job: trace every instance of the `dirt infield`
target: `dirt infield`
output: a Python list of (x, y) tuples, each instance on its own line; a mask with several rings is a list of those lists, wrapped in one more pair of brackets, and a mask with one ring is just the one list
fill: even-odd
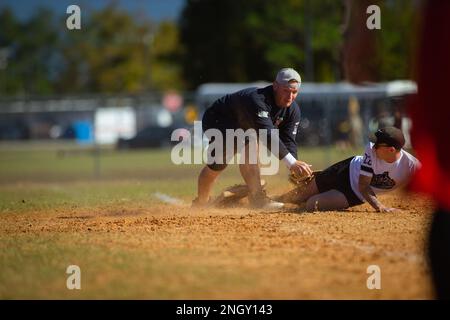
[[(291, 208), (275, 213), (264, 213), (244, 208), (236, 209), (191, 209), (188, 205), (124, 206), (107, 206), (91, 208), (63, 208), (20, 213), (4, 213), (2, 217), (0, 252), (3, 262), (0, 291), (0, 298), (122, 298), (153, 299), (425, 299), (432, 298), (429, 274), (424, 252), (432, 208), (431, 203), (417, 196), (398, 193), (383, 198), (386, 204), (400, 208), (404, 212), (392, 214), (374, 213), (367, 204), (344, 212), (312, 213), (300, 213)], [(73, 291), (65, 289), (66, 265), (77, 263), (82, 271), (82, 290)], [(381, 290), (369, 290), (366, 285), (368, 265), (378, 265), (381, 270)]]

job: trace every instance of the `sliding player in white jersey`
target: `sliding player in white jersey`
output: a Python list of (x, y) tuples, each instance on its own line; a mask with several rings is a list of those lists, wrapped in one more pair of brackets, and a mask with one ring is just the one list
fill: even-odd
[(406, 185), (416, 169), (420, 166), (420, 162), (413, 156), (402, 149), (405, 142), (403, 134), (400, 130), (394, 127), (386, 127), (377, 131), (373, 140), (366, 148), (363, 156), (355, 156), (337, 163), (316, 174), (314, 179), (305, 186), (301, 187), (275, 198), (277, 201), (301, 204), (306, 201), (306, 210), (311, 211), (327, 211), (344, 209), (362, 204), (366, 201), (378, 212), (391, 212), (397, 209), (387, 207), (380, 202), (377, 195), (394, 190)]

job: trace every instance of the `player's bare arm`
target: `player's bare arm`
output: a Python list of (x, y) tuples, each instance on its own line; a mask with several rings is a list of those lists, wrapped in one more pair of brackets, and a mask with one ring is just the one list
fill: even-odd
[(397, 209), (384, 206), (378, 199), (373, 191), (370, 186), (370, 184), (372, 177), (367, 176), (363, 175), (360, 175), (359, 180), (359, 189), (365, 200), (378, 212), (392, 212), (397, 210)]

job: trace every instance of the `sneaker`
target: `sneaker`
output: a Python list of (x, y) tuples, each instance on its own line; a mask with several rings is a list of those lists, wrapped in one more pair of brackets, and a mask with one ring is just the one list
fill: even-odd
[(251, 207), (258, 209), (269, 210), (278, 210), (283, 208), (284, 207), (284, 203), (271, 200), (266, 194), (264, 190), (263, 192), (257, 194), (253, 196), (249, 195), (249, 200)]

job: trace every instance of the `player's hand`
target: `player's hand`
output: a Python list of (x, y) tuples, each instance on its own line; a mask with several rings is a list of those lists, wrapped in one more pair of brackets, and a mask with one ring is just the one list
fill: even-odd
[(311, 176), (313, 172), (310, 165), (305, 162), (298, 160), (290, 167), (290, 171), (295, 175), (299, 177), (306, 176)]

